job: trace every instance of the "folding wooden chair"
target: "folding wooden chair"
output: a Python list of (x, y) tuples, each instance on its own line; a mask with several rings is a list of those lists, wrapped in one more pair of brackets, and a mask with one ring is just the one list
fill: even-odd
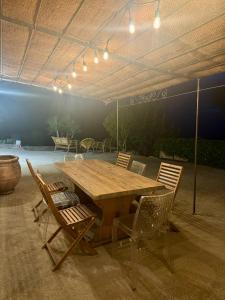
[[(62, 182), (60, 181), (58, 182), (56, 182), (47, 184), (47, 189), (48, 187), (49, 192), (53, 194), (65, 191), (69, 188)], [(38, 211), (38, 207), (43, 203), (43, 197), (32, 209), (33, 212), (35, 217), (34, 222), (35, 220), (35, 222), (39, 220), (40, 215)], [(39, 185), (37, 181), (36, 173), (33, 168), (31, 163), (27, 158), (26, 160), (27, 164), (30, 172), (35, 182)], [(42, 213), (46, 211), (44, 209)]]
[(116, 165), (126, 169), (128, 169), (130, 165), (132, 159), (132, 155), (131, 154), (123, 153), (124, 152), (119, 152), (117, 158)]
[(170, 164), (162, 162), (160, 165), (159, 171), (157, 177), (157, 181), (164, 184), (166, 189), (170, 190), (174, 192), (174, 197), (172, 205), (172, 209), (173, 209), (175, 197), (176, 197), (177, 192), (181, 178), (183, 167), (178, 165)]
[[(44, 244), (42, 248), (45, 248), (47, 251), (54, 264), (53, 271), (59, 268), (68, 255), (76, 246), (81, 245), (82, 250), (85, 243), (86, 247), (88, 243), (84, 240), (84, 236), (93, 225), (95, 221), (95, 214), (84, 205), (80, 204), (66, 209), (58, 210), (53, 201), (52, 196), (42, 178), (37, 173), (37, 177), (41, 185), (40, 187), (44, 198), (59, 225), (58, 229), (52, 234)], [(50, 245), (50, 244), (55, 238), (62, 229), (66, 233), (71, 237), (73, 241), (61, 258), (57, 260)], [(90, 254), (96, 253), (96, 251), (91, 251)], [(93, 250), (90, 245), (86, 249), (89, 247), (89, 249)]]
[(143, 175), (146, 169), (146, 164), (133, 160), (131, 166), (129, 170), (140, 175)]

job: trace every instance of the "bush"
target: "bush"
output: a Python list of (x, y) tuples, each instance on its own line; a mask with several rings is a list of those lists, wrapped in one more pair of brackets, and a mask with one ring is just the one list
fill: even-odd
[[(221, 140), (210, 140), (200, 139), (198, 142), (198, 156), (197, 160), (199, 165), (200, 164), (221, 168), (225, 168), (225, 141)], [(194, 160), (194, 139), (174, 138), (168, 138), (166, 139), (161, 139), (157, 141), (154, 145), (154, 155), (159, 157), (160, 150), (161, 150), (168, 154), (173, 156), (176, 155), (187, 159), (188, 161), (193, 162)]]

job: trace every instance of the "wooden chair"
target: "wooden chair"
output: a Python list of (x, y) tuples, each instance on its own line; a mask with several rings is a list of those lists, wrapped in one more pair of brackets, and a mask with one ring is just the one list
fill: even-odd
[(144, 164), (140, 162), (133, 160), (131, 166), (129, 170), (140, 175), (143, 175), (145, 172), (146, 168), (146, 164)]
[[(49, 183), (48, 182), (47, 187), (49, 191), (49, 192), (53, 194), (65, 191), (69, 188), (62, 182), (60, 180), (59, 182)], [(33, 212), (35, 217), (34, 221), (38, 221), (38, 220), (40, 216), (38, 212), (38, 207), (43, 203), (43, 199), (41, 199), (32, 209)], [(26, 160), (27, 164), (30, 172), (34, 180), (37, 184), (39, 184), (37, 180), (36, 173), (33, 168), (32, 164), (31, 163), (27, 158)]]
[[(47, 251), (54, 264), (53, 271), (59, 268), (59, 267), (74, 248), (80, 244), (82, 248), (87, 244), (84, 239), (85, 234), (93, 225), (95, 221), (95, 214), (89, 209), (85, 205), (79, 204), (75, 206), (66, 209), (58, 210), (54, 203), (51, 193), (49, 193), (47, 186), (39, 175), (37, 173), (37, 177), (40, 183), (41, 183), (40, 188), (44, 198), (56, 220), (59, 225), (57, 229), (48, 239), (44, 244), (42, 248), (45, 248)], [(55, 238), (61, 230), (68, 234), (73, 240), (71, 244), (64, 254), (57, 260), (50, 245), (50, 244)], [(90, 253), (93, 254), (93, 251)]]
[(169, 190), (174, 191), (174, 197), (172, 207), (173, 209), (174, 203), (174, 202), (177, 192), (181, 177), (183, 169), (183, 167), (178, 165), (170, 164), (162, 162), (160, 165), (159, 171), (156, 180), (161, 183), (165, 185), (165, 188)]
[(116, 165), (126, 169), (128, 169), (130, 165), (132, 158), (131, 154), (123, 153), (124, 152), (119, 152), (117, 158)]
[[(174, 196), (174, 192), (169, 192), (161, 195), (157, 195), (145, 196), (141, 197), (138, 207), (135, 213), (124, 216), (119, 217), (114, 219), (113, 223), (112, 234), (112, 241), (115, 242), (118, 240), (118, 230), (119, 230), (126, 234), (130, 238), (129, 240), (131, 243), (131, 262), (134, 266), (137, 258), (134, 254), (135, 247), (140, 248), (140, 246), (148, 243), (148, 247), (153, 244), (153, 240), (157, 239), (160, 235), (168, 233), (169, 228), (168, 221), (172, 206)], [(157, 253), (157, 257), (164, 262), (171, 272), (171, 267), (166, 260)], [(135, 290), (135, 285), (131, 287)], [(135, 281), (131, 284), (134, 285)], [(164, 246), (168, 246), (167, 244)]]

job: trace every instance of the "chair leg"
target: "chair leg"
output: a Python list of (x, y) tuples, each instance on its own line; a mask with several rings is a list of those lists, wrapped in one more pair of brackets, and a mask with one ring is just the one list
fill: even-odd
[(73, 241), (71, 245), (68, 249), (59, 260), (55, 265), (52, 270), (53, 271), (57, 270), (69, 254), (75, 246), (79, 243), (78, 240), (79, 239), (77, 239)]
[(57, 235), (61, 230), (62, 228), (62, 226), (59, 226), (58, 228), (49, 238), (43, 245), (42, 248), (45, 248), (47, 244), (51, 242)]
[(47, 210), (47, 218), (43, 232), (43, 240), (45, 243), (46, 239), (47, 233), (49, 222), (50, 213), (48, 209)]
[(38, 207), (43, 203), (43, 199), (39, 201), (32, 210), (34, 214), (34, 222), (35, 222), (39, 221), (40, 217), (41, 217), (45, 214), (48, 209), (48, 208), (43, 209), (39, 214), (38, 211)]
[(77, 236), (74, 240), (71, 245), (68, 249), (63, 255), (60, 260), (56, 263), (53, 269), (53, 271), (54, 271), (59, 268), (60, 264), (61, 265), (68, 255), (72, 250), (72, 249), (80, 243), (83, 238), (85, 234), (91, 227), (94, 224), (95, 220), (94, 218), (90, 220), (83, 229)]

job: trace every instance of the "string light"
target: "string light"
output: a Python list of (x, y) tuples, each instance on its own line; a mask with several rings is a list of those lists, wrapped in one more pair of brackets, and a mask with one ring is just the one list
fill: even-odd
[(108, 46), (109, 40), (108, 40), (103, 54), (103, 58), (104, 60), (108, 60), (109, 59), (109, 55)]
[(160, 5), (160, 1), (158, 1), (157, 10), (156, 8), (155, 16), (153, 24), (153, 27), (156, 29), (160, 28), (161, 23), (160, 16), (160, 11), (159, 7)]
[(97, 64), (99, 63), (99, 59), (98, 56), (97, 51), (95, 48), (94, 55), (94, 63)]
[(84, 56), (83, 58), (83, 71), (86, 72), (87, 72), (88, 69), (86, 64), (84, 60)]
[(67, 86), (70, 91), (72, 89), (72, 85), (69, 83), (68, 82)]
[(58, 90), (56, 89), (58, 89), (56, 85), (53, 85), (53, 90), (56, 91)]
[(75, 64), (73, 64), (72, 77), (75, 78), (77, 77), (77, 74), (75, 70)]
[(62, 94), (63, 92), (63, 91), (60, 87), (58, 90), (59, 94)]
[(135, 24), (131, 17), (131, 11), (129, 8), (129, 30), (130, 34), (136, 33), (135, 32)]

